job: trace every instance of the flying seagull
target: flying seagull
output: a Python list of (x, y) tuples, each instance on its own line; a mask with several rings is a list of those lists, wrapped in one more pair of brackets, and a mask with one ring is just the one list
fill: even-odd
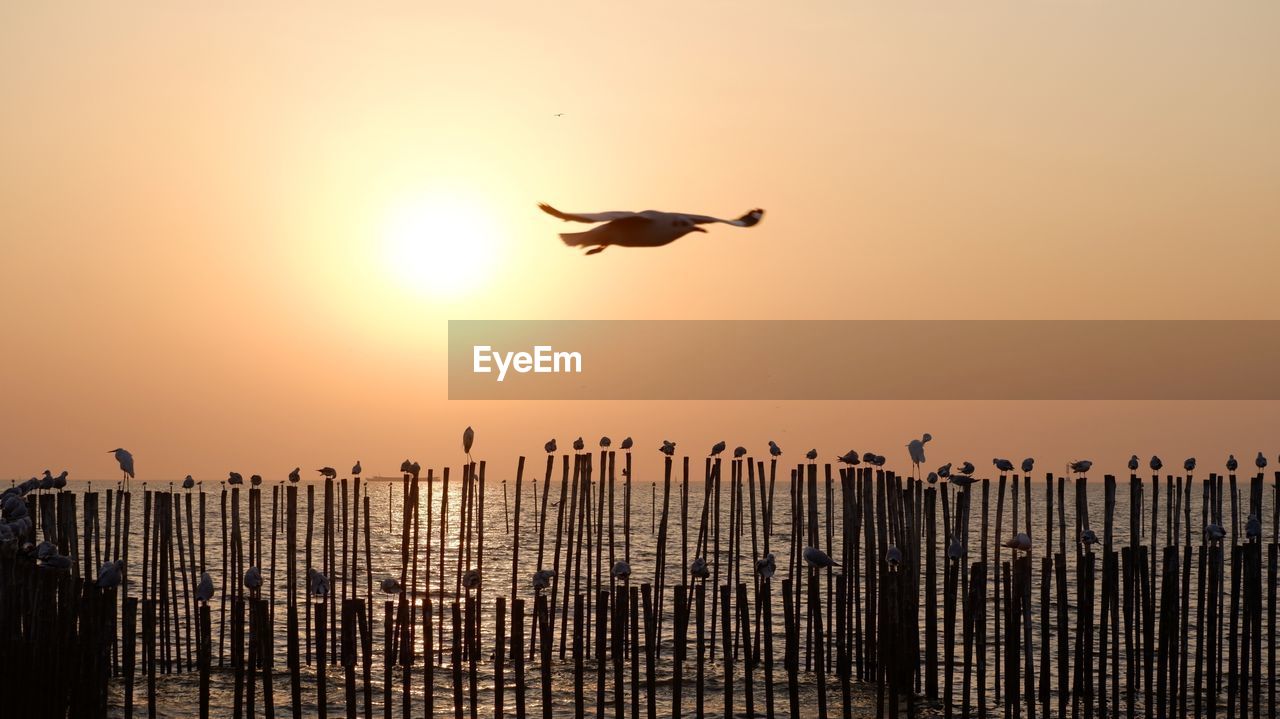
[(692, 232), (707, 232), (700, 225), (719, 222), (740, 227), (751, 227), (759, 222), (764, 213), (763, 209), (755, 209), (736, 219), (726, 219), (709, 216), (648, 210), (640, 212), (616, 211), (597, 213), (564, 213), (544, 203), (538, 206), (545, 212), (562, 220), (589, 223), (606, 223), (585, 232), (559, 234), (562, 241), (568, 246), (590, 247), (586, 254), (597, 254), (611, 245), (634, 247), (657, 247), (666, 245)]

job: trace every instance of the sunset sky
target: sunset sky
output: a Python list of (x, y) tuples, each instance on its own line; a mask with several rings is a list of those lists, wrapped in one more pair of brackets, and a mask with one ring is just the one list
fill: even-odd
[[(348, 466), (358, 458), (371, 473), (391, 474), (407, 455), (431, 467), (460, 463), (460, 430), (475, 425), (478, 453), (509, 474), (517, 454), (539, 455), (544, 439), (633, 435), (654, 467), (661, 438), (698, 457), (718, 438), (759, 451), (773, 437), (797, 460), (812, 445), (833, 457), (850, 447), (895, 456), (908, 439), (928, 430), (939, 461), (1037, 454), (1046, 470), (1081, 455), (1117, 471), (1128, 454), (1200, 455), (1205, 468), (1227, 454), (1280, 453), (1280, 403), (890, 402), (448, 402), (444, 345), (448, 319), (1280, 318), (1280, 133), (1280, 4), (1128, 2), (734, 2), (655, 2), (263, 4), (11, 3), (0, 10), (0, 258), (8, 299), (0, 307), (4, 341), (0, 394), (0, 480), (67, 468), (75, 478), (115, 477), (108, 450), (122, 445), (136, 454), (140, 479), (223, 478), (229, 469), (278, 478), (294, 467)], [(653, 208), (732, 216), (763, 206), (765, 219), (751, 230), (717, 226), (658, 250), (612, 249), (590, 258), (560, 244), (555, 233), (574, 229), (536, 210), (542, 201), (572, 212)], [(1188, 352), (1231, 352), (1188, 342)]]

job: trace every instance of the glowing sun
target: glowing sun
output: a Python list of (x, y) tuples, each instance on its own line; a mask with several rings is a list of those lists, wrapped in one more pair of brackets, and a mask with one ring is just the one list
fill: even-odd
[(436, 297), (458, 297), (481, 287), (494, 265), (498, 248), (498, 234), (495, 224), (482, 204), (469, 197), (451, 194), (434, 193), (404, 203), (392, 210), (388, 217), (383, 235), (384, 259), (391, 274), (413, 289)]

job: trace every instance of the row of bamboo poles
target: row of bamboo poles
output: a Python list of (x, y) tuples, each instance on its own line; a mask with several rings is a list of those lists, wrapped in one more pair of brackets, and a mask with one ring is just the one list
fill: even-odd
[[(240, 486), (221, 486), (214, 520), (206, 493), (143, 489), (140, 543), (132, 489), (28, 494), (22, 499), (35, 521), (13, 550), (0, 552), (0, 693), (23, 716), (107, 716), (113, 685), (124, 716), (157, 716), (157, 683), (167, 675), (198, 673), (197, 713), (209, 717), (212, 682), (230, 688), (232, 717), (325, 716), (336, 706), (348, 716), (572, 716), (657, 717), (659, 702), (674, 715), (849, 716), (913, 716), (927, 706), (946, 716), (1276, 716), (1277, 505), (1272, 494), (1270, 543), (1262, 543), (1263, 474), (1247, 477), (1242, 498), (1235, 475), (1129, 477), (1128, 541), (1116, 539), (1116, 478), (1103, 478), (1103, 537), (1092, 529), (1087, 479), (1006, 475), (965, 484), (932, 484), (874, 467), (799, 464), (790, 469), (784, 496), (776, 495), (778, 461), (707, 458), (700, 488), (693, 486), (689, 461), (665, 457), (663, 478), (650, 492), (649, 567), (632, 572), (638, 553), (631, 454), (606, 451), (547, 457), (541, 483), (517, 461), (513, 513), (503, 484), (503, 549), (510, 549), (510, 567), (486, 550), (486, 462), (468, 462), (454, 488), (449, 473), (407, 471), (399, 483), (400, 517), (388, 496), (387, 531), (375, 530), (370, 484), (358, 478), (250, 488), (244, 513)], [(375, 570), (374, 551), (399, 534), (398, 577)], [(288, 698), (277, 707), (276, 635), (282, 613)], [(51, 570), (31, 555), (40, 540), (73, 559), (68, 571)], [(99, 587), (98, 566), (122, 560), (126, 582)], [(208, 602), (196, 597), (204, 572), (219, 577), (220, 589)], [(536, 524), (536, 546), (523, 546), (522, 524)], [(545, 574), (530, 585), (524, 551)], [(809, 560), (809, 547), (837, 560), (827, 567)], [(1004, 540), (1020, 532), (1035, 544), (1015, 549)], [(209, 566), (206, 544), (214, 542), (220, 566)], [(492, 688), (478, 686), (481, 668), (492, 672)], [(242, 578), (255, 569), (267, 578), (259, 586)], [(572, 707), (556, 703), (571, 683)], [(436, 696), (440, 678), (452, 694)], [(331, 667), (342, 686), (329, 687)]]

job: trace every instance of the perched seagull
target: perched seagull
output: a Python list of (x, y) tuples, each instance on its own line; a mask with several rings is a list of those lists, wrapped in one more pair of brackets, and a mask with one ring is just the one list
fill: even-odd
[(1031, 538), (1025, 533), (1020, 532), (1004, 542), (1003, 546), (1016, 550), (1026, 551), (1030, 551), (1032, 547)]
[(58, 489), (62, 489), (66, 487), (68, 474), (67, 470), (63, 470), (61, 473), (53, 478), (53, 488)]
[(1002, 473), (1010, 472), (1014, 470), (1014, 465), (1010, 460), (1001, 458), (992, 458), (993, 465)]
[(535, 592), (540, 592), (550, 587), (552, 579), (555, 577), (555, 571), (550, 569), (543, 569), (538, 571), (533, 575), (532, 584)]
[(463, 433), (463, 444), (464, 452), (469, 458), (474, 441), (474, 431), (471, 426), (467, 426)]
[(1033, 470), (1034, 464), (1034, 458), (1027, 457), (1023, 460), (1021, 464), (1021, 469), (1023, 473), (1029, 473)]
[(869, 464), (874, 464), (876, 459), (876, 455), (872, 452), (865, 452), (862, 457), (862, 461)]
[(710, 451), (710, 457), (716, 457), (725, 450), (727, 446), (723, 440), (718, 442), (713, 445)]
[(602, 448), (607, 448), (611, 446), (611, 439), (607, 436), (602, 436), (599, 442), (599, 446)]
[(816, 568), (837, 567), (842, 566), (830, 558), (827, 554), (817, 547), (806, 547), (803, 551), (803, 559), (811, 566)]
[(1226, 468), (1231, 472), (1235, 472), (1238, 467), (1238, 462), (1232, 453), (1228, 459), (1226, 463)]
[(1086, 528), (1081, 533), (1080, 538), (1080, 542), (1086, 546), (1090, 546), (1098, 543), (1098, 538), (1096, 534), (1092, 529)]
[(813, 448), (807, 452), (805, 456), (809, 461), (813, 461), (817, 459), (818, 455), (816, 448)]
[(947, 463), (937, 469), (937, 475), (941, 478), (949, 478), (951, 474), (952, 463)]
[(926, 479), (929, 484), (935, 484), (938, 482), (939, 478), (936, 472), (931, 472), (927, 475)]
[(134, 469), (134, 462), (132, 454), (122, 448), (117, 448), (107, 453), (113, 453), (125, 478), (134, 478), (135, 474)]
[(661, 452), (668, 457), (673, 456), (676, 448), (676, 444), (668, 440), (664, 440), (660, 449)]
[(251, 475), (250, 482), (251, 480), (251, 485), (256, 487), (261, 485), (263, 481), (261, 475), (255, 474)]
[(900, 565), (903, 559), (902, 552), (898, 547), (892, 545), (887, 549), (885, 559), (891, 571), (896, 571)]
[(777, 445), (775, 441), (771, 440), (768, 442), (770, 454), (772, 457), (776, 457), (781, 456), (782, 452), (781, 448)]
[(308, 569), (309, 586), (310, 592), (314, 597), (323, 597), (327, 595), (329, 591), (329, 584), (325, 575), (313, 568)]
[(614, 565), (611, 571), (611, 576), (619, 580), (627, 581), (631, 574), (631, 567), (625, 560), (618, 560)]
[(747, 454), (746, 447), (739, 446), (735, 448), (733, 455), (735, 459), (740, 459)]
[(1139, 468), (1140, 464), (1139, 460), (1136, 454), (1132, 455), (1128, 463), (1128, 467), (1131, 471), (1135, 471)]
[(43, 473), (39, 487), (42, 490), (54, 489), (54, 478), (50, 470), (46, 469)]
[(1092, 466), (1092, 461), (1088, 460), (1080, 460), (1069, 463), (1070, 472), (1083, 474), (1088, 472)]
[(358, 460), (352, 468), (351, 473), (353, 477), (361, 476), (362, 472), (362, 467), (361, 462)]
[(409, 459), (405, 459), (402, 463), (400, 467), (400, 471), (404, 474), (409, 474), (412, 470), (412, 463)]
[(735, 220), (707, 216), (649, 210), (641, 212), (620, 211), (577, 214), (564, 213), (546, 204), (539, 204), (543, 211), (562, 220), (589, 223), (606, 223), (586, 232), (560, 234), (560, 238), (567, 246), (588, 247), (587, 255), (599, 253), (611, 245), (631, 247), (653, 247), (664, 246), (692, 232), (707, 232), (698, 225), (720, 222), (740, 227), (751, 227), (759, 222), (764, 213), (763, 209), (754, 209)]
[(1255, 460), (1255, 464), (1258, 469), (1264, 469), (1267, 465), (1267, 460), (1261, 451), (1257, 455)]
[(763, 579), (767, 581), (773, 577), (776, 572), (776, 560), (772, 552), (762, 558), (756, 561), (756, 573)]
[(1260, 538), (1261, 534), (1261, 524), (1257, 514), (1250, 514), (1247, 521), (1246, 530), (1246, 537), (1251, 540)]
[(855, 450), (851, 450), (837, 458), (837, 461), (852, 466), (860, 463), (859, 455)]
[(214, 593), (214, 584), (212, 579), (208, 572), (203, 572), (195, 591), (195, 597), (197, 601), (202, 601), (207, 603), (212, 597)]
[(629, 436), (622, 440), (620, 447), (624, 451), (633, 449), (634, 444), (633, 439)]
[(119, 586), (122, 580), (122, 574), (124, 565), (123, 560), (118, 560), (114, 562), (104, 562), (101, 566), (96, 585), (100, 588), (107, 588)]
[(957, 470), (959, 474), (964, 475), (971, 475), (974, 473), (975, 469), (974, 465), (970, 462), (966, 461), (961, 464), (959, 469)]
[(918, 470), (920, 465), (925, 461), (924, 445), (933, 439), (930, 433), (924, 433), (920, 439), (912, 439), (906, 446), (913, 466), (913, 470)]
[(380, 581), (380, 587), (383, 592), (390, 595), (399, 593), (400, 591), (399, 581), (392, 577), (386, 577)]
[(1190, 472), (1194, 470), (1196, 466), (1196, 459), (1193, 457), (1185, 459), (1183, 464), (1185, 472)]
[(1150, 468), (1154, 471), (1159, 471), (1163, 466), (1162, 460), (1157, 456), (1153, 455), (1151, 459), (1149, 464)]
[(236, 472), (230, 472), (227, 480), (227, 484), (232, 485), (239, 485), (243, 484), (243, 479), (241, 474)]
[(300, 482), (300, 467), (295, 467), (288, 475), (288, 479), (290, 483), (296, 483)]
[(48, 540), (40, 542), (36, 549), (36, 555), (38, 559), (42, 561), (58, 554), (58, 551), (55, 545)]
[(70, 569), (72, 565), (71, 558), (61, 555), (55, 554), (40, 561), (42, 567), (57, 571), (64, 571)]
[(876, 467), (883, 467), (887, 461), (885, 456), (881, 455), (876, 455), (872, 462)]
[(421, 465), (415, 460), (410, 467), (411, 471), (410, 472), (412, 476), (416, 478), (420, 475)]
[(701, 557), (697, 557), (692, 562), (690, 568), (690, 574), (697, 579), (706, 579), (711, 575), (706, 560)]
[(950, 559), (957, 560), (963, 558), (965, 551), (964, 547), (958, 537), (953, 537), (948, 550), (948, 556)]
[(544, 450), (549, 454), (554, 454), (557, 450), (557, 444), (554, 438), (547, 441), (544, 445)]
[(585, 447), (585, 443), (582, 437), (580, 435), (573, 443), (573, 448), (577, 451), (582, 451)]
[(327, 466), (322, 468), (315, 470), (323, 476), (328, 479), (332, 479), (336, 478), (337, 473), (335, 469)]
[(481, 580), (481, 575), (479, 570), (474, 568), (469, 570), (462, 576), (462, 583), (464, 588), (468, 590), (476, 589), (480, 586)]
[(183, 489), (192, 489), (195, 485), (195, 481), (191, 475), (186, 475), (183, 481), (182, 486)]
[(1224, 538), (1226, 535), (1224, 528), (1219, 524), (1210, 522), (1205, 529), (1205, 536), (1210, 541), (1218, 541)]
[(966, 487), (979, 481), (970, 474), (958, 474), (949, 477), (948, 482), (959, 487)]
[(263, 580), (259, 567), (250, 567), (245, 573), (243, 581), (245, 587), (251, 590), (251, 592), (256, 592), (262, 586)]

